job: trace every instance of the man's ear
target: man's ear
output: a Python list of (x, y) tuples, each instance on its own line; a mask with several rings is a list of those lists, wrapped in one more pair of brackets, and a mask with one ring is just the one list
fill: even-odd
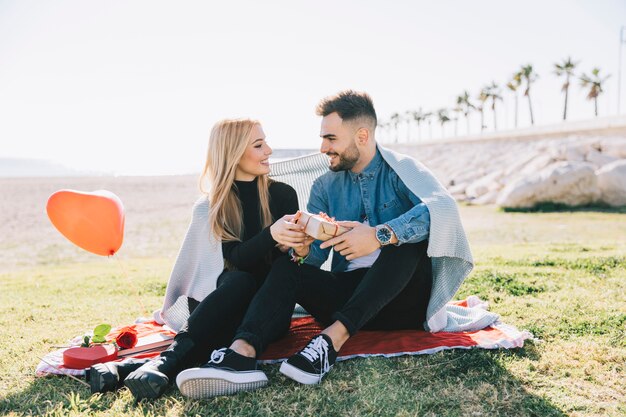
[(362, 145), (366, 145), (369, 141), (370, 137), (370, 133), (368, 129), (362, 127), (357, 130), (356, 135), (356, 140), (357, 144)]

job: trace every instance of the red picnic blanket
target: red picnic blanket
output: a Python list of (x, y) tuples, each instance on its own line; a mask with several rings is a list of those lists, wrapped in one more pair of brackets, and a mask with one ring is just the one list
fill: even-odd
[[(482, 330), (467, 332), (443, 332), (433, 333), (421, 330), (371, 331), (360, 331), (346, 342), (339, 353), (337, 360), (344, 360), (356, 357), (381, 356), (389, 357), (403, 355), (430, 354), (443, 350), (459, 348), (480, 348), (489, 349), (522, 347), (525, 340), (532, 337), (530, 333), (499, 322)], [(310, 339), (322, 331), (323, 327), (310, 316), (293, 318), (287, 335), (269, 346), (259, 359), (263, 363), (274, 363), (282, 361), (303, 348)], [(63, 348), (47, 355), (37, 368), (36, 372), (37, 376), (67, 373), (76, 376), (84, 375), (84, 370), (64, 368), (62, 364)], [(137, 330), (139, 338), (156, 333), (173, 334), (171, 329), (164, 327), (153, 321), (131, 325)], [(132, 357), (148, 357), (157, 356), (161, 349)], [(464, 305), (465, 301), (458, 301), (454, 304)], [(114, 330), (111, 334), (116, 334)]]

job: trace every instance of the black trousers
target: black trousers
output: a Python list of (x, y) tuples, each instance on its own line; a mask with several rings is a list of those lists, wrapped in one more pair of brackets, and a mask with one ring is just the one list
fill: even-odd
[(229, 345), (235, 334), (236, 330), (241, 323), (251, 301), (263, 282), (265, 277), (258, 276), (242, 271), (225, 271), (218, 277), (216, 289), (200, 302), (193, 299), (188, 299), (189, 309), (191, 314), (185, 326), (180, 330), (175, 339), (190, 338), (194, 341), (194, 350), (185, 358), (186, 366), (193, 366), (207, 361), (210, 354), (213, 350)]
[(325, 326), (339, 319), (353, 336), (360, 329), (380, 330), (423, 329), (432, 282), (432, 272), (430, 259), (426, 254), (427, 242), (420, 243), (384, 247), (372, 267), (339, 273), (328, 272), (306, 264), (299, 266), (284, 256), (276, 261), (265, 281), (254, 297), (234, 337), (245, 340), (255, 348), (258, 356), (272, 342), (284, 335), (289, 327), (294, 306), (297, 302)]

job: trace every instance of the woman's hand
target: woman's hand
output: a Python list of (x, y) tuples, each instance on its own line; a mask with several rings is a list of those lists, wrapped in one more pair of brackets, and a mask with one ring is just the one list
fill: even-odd
[(295, 246), (293, 246), (294, 251), (297, 256), (304, 257), (308, 256), (308, 255), (310, 251), (310, 245), (312, 244), (315, 239), (307, 235), (305, 239), (302, 243), (302, 244)]
[(270, 228), (270, 232), (273, 238), (280, 246), (284, 246), (292, 248), (295, 248), (303, 246), (308, 236), (303, 232), (304, 228), (303, 226), (293, 222), (294, 215), (285, 215), (274, 223)]
[[(310, 245), (314, 240), (314, 238), (307, 236), (302, 244), (297, 246), (293, 246), (294, 251), (297, 256), (306, 257), (308, 254), (310, 249)], [(291, 247), (286, 245), (276, 244), (276, 247), (283, 253), (287, 253)]]
[(288, 252), (290, 248), (287, 246), (279, 244), (274, 245), (283, 253), (287, 253)]

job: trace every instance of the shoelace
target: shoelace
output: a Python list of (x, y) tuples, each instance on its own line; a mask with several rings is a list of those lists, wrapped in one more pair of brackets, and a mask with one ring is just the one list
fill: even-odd
[(312, 363), (320, 357), (320, 363), (321, 367), (319, 376), (321, 381), (322, 376), (329, 370), (328, 351), (328, 343), (322, 336), (318, 336), (318, 337), (314, 339), (302, 350), (301, 354)]
[(214, 350), (211, 354), (210, 360), (207, 362), (210, 363), (218, 364), (222, 362), (225, 356), (225, 354), (226, 348), (222, 348), (218, 350)]

